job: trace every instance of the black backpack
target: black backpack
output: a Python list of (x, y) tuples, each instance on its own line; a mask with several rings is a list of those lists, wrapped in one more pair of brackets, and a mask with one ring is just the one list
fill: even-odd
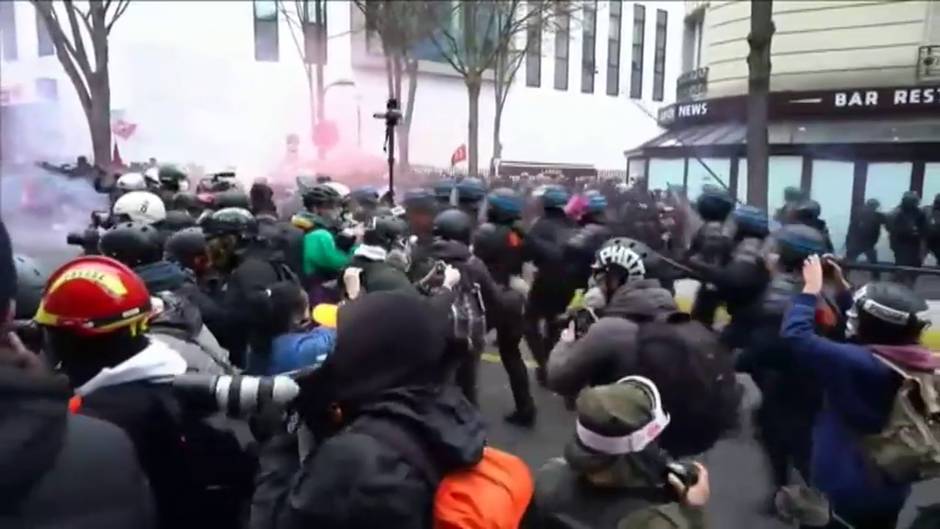
[[(449, 338), (455, 341), (467, 343), (469, 351), (476, 352), (482, 351), (485, 345), (485, 336), (487, 331), (486, 312), (479, 283), (473, 281), (465, 270), (461, 270), (462, 274), (460, 282), (453, 287), (454, 300), (451, 305), (449, 314), (450, 328)], [(442, 288), (435, 277), (433, 286), (425, 291), (432, 296), (439, 294)], [(440, 276), (445, 265), (444, 261), (439, 261), (434, 265), (437, 272), (434, 276)]]

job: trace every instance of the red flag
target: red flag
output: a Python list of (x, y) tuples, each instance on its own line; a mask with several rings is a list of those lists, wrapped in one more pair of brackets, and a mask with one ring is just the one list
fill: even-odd
[(112, 157), (112, 165), (119, 166), (123, 167), (123, 162), (119, 150), (118, 145), (115, 141), (114, 145)]
[(133, 135), (137, 128), (137, 124), (128, 122), (122, 119), (119, 119), (112, 124), (112, 132), (119, 137), (126, 140)]
[(451, 167), (462, 161), (467, 160), (467, 149), (465, 144), (461, 144), (453, 153), (451, 157)]

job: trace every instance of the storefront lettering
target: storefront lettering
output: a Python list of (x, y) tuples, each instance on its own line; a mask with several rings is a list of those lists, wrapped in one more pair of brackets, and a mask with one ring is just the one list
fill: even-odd
[(708, 114), (708, 102), (700, 102), (702, 103), (687, 104), (678, 106), (677, 113), (678, 117), (685, 117), (704, 116)]
[(887, 92), (882, 93), (877, 90), (867, 90), (840, 92), (834, 93), (834, 107), (839, 108), (892, 106), (929, 105), (940, 101), (940, 88), (926, 87), (922, 88), (909, 88), (895, 89), (891, 92), (892, 98), (888, 101)]

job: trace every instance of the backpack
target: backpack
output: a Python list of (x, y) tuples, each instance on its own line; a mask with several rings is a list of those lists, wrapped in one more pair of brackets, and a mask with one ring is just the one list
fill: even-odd
[(421, 474), (425, 481), (435, 488), (433, 504), (433, 529), (518, 529), (534, 493), (534, 480), (526, 463), (516, 456), (492, 447), (484, 447), (482, 458), (476, 465), (441, 476), (430, 461), (423, 444), (410, 433), (388, 420), (371, 420), (352, 426), (354, 431), (367, 434), (393, 449)]
[(485, 307), (483, 301), (479, 282), (462, 281), (456, 285), (454, 290), (455, 298), (451, 306), (450, 318), (452, 331), (452, 336), (455, 340), (468, 342), (469, 351), (482, 351), (485, 346), (485, 337), (487, 328)]
[(861, 441), (864, 451), (875, 466), (898, 483), (911, 483), (940, 477), (940, 373), (916, 372), (902, 368), (875, 352), (874, 356), (903, 379), (895, 397), (885, 427), (877, 434), (864, 436)]
[(640, 323), (637, 338), (636, 372), (631, 374), (646, 376), (654, 380), (667, 371), (672, 383), (684, 387), (685, 393), (697, 396), (691, 401), (683, 396), (664, 392), (663, 406), (673, 417), (672, 425), (662, 434), (662, 440), (667, 449), (684, 453), (700, 453), (710, 448), (713, 443), (738, 425), (738, 413), (742, 391), (737, 381), (732, 353), (720, 340), (719, 335), (681, 311), (659, 315), (654, 321)]

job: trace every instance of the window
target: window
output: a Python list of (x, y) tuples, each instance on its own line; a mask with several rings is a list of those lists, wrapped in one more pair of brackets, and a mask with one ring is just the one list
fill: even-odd
[(58, 99), (57, 80), (52, 78), (39, 78), (35, 80), (36, 92), (40, 99), (54, 101)]
[(683, 51), (682, 66), (683, 72), (688, 72), (699, 68), (701, 64), (701, 48), (703, 32), (703, 19), (701, 15), (696, 17), (687, 19), (685, 23), (683, 39)]
[(303, 0), (298, 6), (304, 38), (304, 61), (310, 64), (327, 64), (327, 33), (326, 6), (324, 0)]
[(633, 37), (630, 91), (630, 98), (641, 99), (642, 97), (643, 71), (645, 30), (645, 7), (635, 3), (634, 8)]
[(660, 10), (657, 11), (654, 63), (653, 94), (653, 101), (663, 101), (664, 93), (666, 41), (668, 14), (665, 10)]
[(582, 68), (581, 91), (584, 93), (594, 93), (596, 64), (596, 23), (597, 1), (584, 3), (582, 50)]
[(383, 55), (383, 48), (381, 36), (378, 31), (376, 22), (381, 14), (380, 6), (375, 2), (366, 2), (364, 15), (366, 27), (365, 33), (366, 43), (366, 51), (371, 55)]
[(256, 61), (279, 61), (278, 21), (277, 4), (276, 0), (254, 0), (253, 4), (254, 14), (254, 43), (255, 57)]
[(51, 38), (48, 28), (38, 11), (35, 11), (36, 21), (38, 45), (38, 56), (46, 56), (53, 55), (55, 52), (54, 44)]
[(615, 96), (618, 95), (619, 89), (620, 57), (621, 27), (621, 15), (622, 7), (621, 0), (611, 0), (609, 7), (610, 11), (609, 18), (609, 29), (607, 59), (607, 87), (606, 94)]
[[(532, 15), (527, 22), (527, 44), (525, 62), (526, 60), (526, 86), (537, 87), (541, 86), (541, 50), (542, 28), (540, 19), (537, 15)], [(539, 9), (531, 3), (530, 3), (529, 10)]]
[(0, 50), (2, 50), (2, 59), (8, 61), (14, 61), (18, 59), (17, 37), (15, 19), (15, 2), (0, 1)]
[(568, 14), (562, 11), (563, 7), (560, 7), (556, 14), (555, 49), (554, 88), (560, 90), (567, 90), (568, 88), (570, 33), (570, 18)]

